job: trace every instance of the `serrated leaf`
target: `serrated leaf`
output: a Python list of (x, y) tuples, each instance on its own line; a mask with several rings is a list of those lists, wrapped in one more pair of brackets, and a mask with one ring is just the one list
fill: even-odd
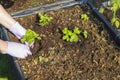
[(76, 26), (73, 32), (76, 34), (80, 34), (80, 31)]
[(72, 34), (71, 39), (70, 37), (70, 42), (77, 42), (78, 40), (78, 36), (76, 34)]
[(70, 36), (72, 35), (72, 31), (70, 30), (69, 29), (67, 34)]
[(89, 18), (87, 15), (88, 14), (82, 14), (81, 17), (81, 19), (86, 20), (90, 19)]
[(69, 36), (67, 35), (65, 35), (61, 38), (64, 40), (70, 39), (69, 38)]
[(39, 18), (39, 23), (42, 27), (43, 26), (49, 23), (53, 18), (48, 16), (49, 15), (45, 14), (38, 13), (38, 15), (40, 19)]
[(29, 29), (28, 29), (25, 34), (22, 38), (21, 41), (22, 43), (27, 42), (30, 44), (33, 42), (34, 42), (35, 39), (37, 39), (41, 40), (41, 38), (38, 34), (33, 31)]
[(67, 29), (66, 27), (62, 30), (63, 34), (67, 34), (68, 32), (68, 27)]

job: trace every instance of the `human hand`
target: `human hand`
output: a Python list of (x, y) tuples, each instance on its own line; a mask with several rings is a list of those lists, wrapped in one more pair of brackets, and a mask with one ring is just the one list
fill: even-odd
[[(9, 30), (19, 39), (20, 39), (25, 35), (26, 31), (27, 30), (23, 27), (17, 22), (13, 24), (12, 25), (12, 26)], [(29, 42), (25, 42), (25, 44), (32, 48), (34, 47), (34, 42), (33, 42), (30, 44), (27, 43)]]
[(3, 52), (5, 53), (15, 57), (22, 58), (24, 59), (25, 58), (29, 55), (33, 55), (32, 54), (28, 46), (24, 44), (17, 43), (13, 42), (6, 42), (8, 43), (8, 47), (6, 51), (7, 52)]
[(20, 39), (25, 35), (26, 31), (27, 30), (18, 23), (20, 22), (14, 22), (16, 23), (12, 24), (11, 28), (9, 30), (19, 39)]
[(19, 23), (15, 21), (12, 17), (2, 6), (1, 4), (0, 7), (0, 24), (1, 24), (11, 31), (18, 39), (21, 39), (24, 34), (25, 36), (26, 29), (19, 24)]

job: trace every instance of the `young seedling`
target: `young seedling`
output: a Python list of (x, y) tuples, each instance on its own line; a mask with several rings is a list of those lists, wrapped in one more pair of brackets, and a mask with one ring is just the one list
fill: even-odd
[(102, 6), (99, 10), (100, 13), (103, 14), (105, 10), (104, 9)]
[(116, 14), (117, 16), (117, 12), (120, 8), (120, 0), (110, 0), (110, 2), (112, 6), (113, 16), (111, 20), (112, 25), (115, 25), (117, 29), (118, 28), (120, 27), (120, 22), (119, 18), (117, 18)]
[(88, 38), (88, 33), (85, 29), (82, 33), (84, 37), (84, 38)]
[(39, 25), (44, 26), (48, 24), (53, 18), (48, 16), (47, 14), (38, 13), (39, 19)]
[(21, 40), (22, 43), (28, 42), (28, 44), (30, 44), (35, 41), (35, 39), (41, 40), (41, 37), (39, 36), (40, 35), (35, 32), (29, 29), (28, 29), (25, 34)]
[(112, 9), (114, 14), (113, 16), (115, 16), (117, 11), (120, 9), (120, 0), (110, 0), (110, 4), (112, 5)]
[[(110, 5), (112, 6), (108, 7), (106, 5), (107, 9), (112, 10), (113, 14), (111, 19), (111, 23), (113, 26), (114, 24), (116, 28), (119, 28), (120, 26), (120, 21), (118, 17), (117, 16), (117, 11), (120, 10), (120, 0), (110, 0)], [(102, 13), (104, 12), (104, 8), (102, 6), (102, 9), (101, 7), (99, 11)]]
[(120, 23), (120, 22), (119, 18), (117, 18), (113, 17), (111, 20), (112, 25), (115, 25), (117, 29), (118, 27), (119, 29)]
[(77, 42), (79, 40), (78, 36), (80, 33), (80, 31), (76, 26), (73, 31), (68, 29), (68, 27), (67, 29), (66, 27), (62, 30), (63, 34), (62, 40), (65, 40), (71, 42)]
[(48, 60), (50, 59), (40, 56), (39, 55), (39, 60), (41, 63), (46, 62), (50, 61)]
[(83, 19), (85, 21), (89, 19), (89, 18), (87, 14), (81, 14), (81, 19)]

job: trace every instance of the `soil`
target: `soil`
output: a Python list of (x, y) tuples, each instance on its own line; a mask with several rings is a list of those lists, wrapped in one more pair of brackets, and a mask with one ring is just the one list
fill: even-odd
[[(42, 37), (41, 41), (36, 40), (34, 48), (32, 49), (31, 50), (33, 54), (25, 59), (18, 59), (20, 65), (26, 79), (27, 80), (120, 80), (120, 55), (119, 51), (120, 51), (115, 45), (113, 40), (112, 39), (111, 35), (109, 35), (104, 25), (95, 15), (90, 9), (87, 5), (77, 5), (66, 9), (62, 9), (55, 11), (46, 12), (49, 16), (53, 17), (53, 19), (48, 25), (42, 26), (38, 25), (38, 16), (36, 15), (31, 15), (26, 17), (15, 19), (18, 21), (27, 29), (32, 29)], [(88, 37), (86, 40), (82, 35), (81, 33), (79, 36), (79, 41), (75, 43), (68, 42), (61, 39), (62, 35), (62, 29), (64, 28), (67, 27), (72, 30), (74, 27), (78, 27), (81, 31), (87, 30), (89, 34), (88, 33)], [(17, 0), (14, 4), (8, 11), (14, 11), (26, 8), (27, 7), (37, 5), (39, 4), (37, 3), (43, 4), (54, 2), (59, 0), (47, 0), (42, 3), (44, 1), (42, 0)], [(80, 18), (81, 13), (82, 14), (85, 13), (89, 16), (89, 20), (85, 21)], [(41, 56), (46, 58), (49, 60), (46, 62), (40, 62), (39, 60), (39, 56)], [(13, 35), (9, 34), (12, 41), (18, 41)], [(31, 2), (33, 1), (34, 3)]]

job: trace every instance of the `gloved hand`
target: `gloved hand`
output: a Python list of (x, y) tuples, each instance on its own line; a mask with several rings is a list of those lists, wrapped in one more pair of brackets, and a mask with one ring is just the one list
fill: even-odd
[(11, 28), (9, 30), (19, 39), (21, 39), (25, 34), (26, 33), (26, 29), (23, 27), (17, 22), (13, 23), (15, 24), (12, 24)]
[(7, 52), (3, 52), (5, 53), (15, 57), (22, 58), (24, 58), (28, 56), (28, 55), (32, 55), (32, 54), (28, 46), (24, 44), (17, 43), (13, 42), (6, 42), (8, 43), (8, 47), (6, 51)]
[[(17, 22), (13, 24), (12, 25), (12, 26), (9, 30), (19, 39), (20, 39), (25, 35), (26, 31), (27, 30), (23, 27)], [(26, 41), (25, 44), (33, 48), (34, 46), (34, 42), (30, 44), (29, 45)]]

